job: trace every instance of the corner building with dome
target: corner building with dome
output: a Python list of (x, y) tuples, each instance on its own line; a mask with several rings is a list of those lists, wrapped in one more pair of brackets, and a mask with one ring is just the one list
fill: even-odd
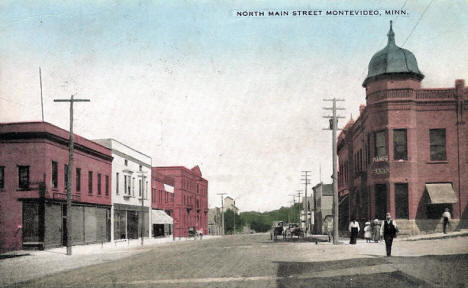
[(339, 135), (337, 141), (338, 166), (339, 216), (340, 231), (346, 231), (351, 218), (356, 218), (361, 224), (372, 219), (384, 219), (386, 212), (390, 212), (398, 224), (400, 233), (410, 235), (441, 232), (443, 223), (441, 217), (446, 207), (450, 210), (452, 217), (450, 231), (468, 228), (468, 213), (467, 209), (468, 195), (468, 90), (463, 80), (454, 80), (454, 87), (442, 88), (422, 88), (421, 83), (424, 77), (418, 66), (415, 54), (396, 45), (394, 32), (390, 21), (387, 46), (372, 57), (368, 67), (368, 74), (362, 85), (366, 92), (366, 105), (361, 105), (359, 118), (349, 120)]

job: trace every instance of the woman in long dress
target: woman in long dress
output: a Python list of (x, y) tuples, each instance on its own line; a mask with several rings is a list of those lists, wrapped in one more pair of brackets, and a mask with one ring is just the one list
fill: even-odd
[(350, 244), (356, 244), (356, 239), (358, 234), (360, 230), (359, 223), (354, 219), (350, 222), (349, 226), (350, 238)]
[(378, 219), (374, 219), (373, 234), (373, 238), (374, 242), (379, 242), (380, 240), (380, 231), (381, 225), (379, 220)]

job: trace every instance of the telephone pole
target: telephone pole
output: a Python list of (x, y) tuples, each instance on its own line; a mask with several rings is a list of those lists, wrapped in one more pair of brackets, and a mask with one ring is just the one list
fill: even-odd
[(332, 111), (332, 116), (323, 116), (329, 119), (329, 128), (324, 128), (324, 130), (332, 130), (332, 150), (333, 172), (333, 217), (333, 243), (334, 245), (338, 244), (338, 216), (339, 212), (338, 205), (338, 194), (337, 171), (337, 148), (336, 133), (338, 129), (338, 118), (345, 118), (337, 115), (336, 110), (345, 110), (344, 108), (340, 108), (336, 106), (336, 101), (344, 101), (344, 99), (331, 98), (333, 99), (322, 99), (324, 101), (332, 102), (332, 107), (324, 107), (323, 109)]
[(73, 157), (73, 150), (74, 146), (73, 137), (73, 106), (74, 102), (90, 102), (90, 99), (75, 99), (73, 94), (70, 99), (54, 99), (54, 102), (70, 102), (70, 119), (69, 142), (69, 158), (67, 180), (67, 211), (66, 216), (67, 250), (67, 255), (72, 255), (72, 219), (71, 215), (72, 193), (72, 187)]
[(298, 205), (299, 203), (298, 207), (299, 211), (298, 210), (299, 224), (300, 226), (301, 224), (302, 219), (301, 221), (300, 205), (302, 193), (302, 190), (296, 190), (298, 199)]
[[(293, 203), (292, 201), (293, 205), (291, 210), (293, 211), (290, 211), (290, 214), (292, 214), (292, 219), (295, 219), (295, 199), (296, 195), (294, 194), (289, 194), (288, 196), (294, 197), (293, 198)], [(289, 222), (291, 222), (290, 220)]]
[(216, 194), (221, 196), (222, 212), (222, 233), (223, 237), (225, 235), (224, 214), (224, 201), (223, 196), (227, 194), (228, 193), (220, 193)]
[(300, 180), (304, 181), (305, 189), (305, 200), (304, 204), (306, 228), (306, 235), (310, 232), (309, 219), (308, 215), (309, 211), (309, 202), (307, 188), (308, 184), (310, 184), (310, 180), (309, 178), (311, 171), (302, 171), (303, 174), (302, 175), (303, 178)]

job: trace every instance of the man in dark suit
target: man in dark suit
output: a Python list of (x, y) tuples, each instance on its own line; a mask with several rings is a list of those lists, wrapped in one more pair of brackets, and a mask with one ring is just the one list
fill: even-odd
[(391, 251), (393, 240), (393, 238), (395, 238), (398, 231), (398, 229), (395, 222), (391, 217), (390, 213), (386, 213), (386, 220), (384, 220), (384, 222), (381, 227), (380, 233), (383, 237), (385, 241), (386, 246), (386, 250), (387, 256), (391, 256)]

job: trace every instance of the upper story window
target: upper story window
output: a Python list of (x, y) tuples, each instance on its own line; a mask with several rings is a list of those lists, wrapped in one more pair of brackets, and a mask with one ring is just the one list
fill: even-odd
[(139, 171), (142, 171), (142, 165), (139, 165)]
[(68, 183), (68, 166), (66, 163), (64, 166), (64, 186), (65, 184), (64, 188), (67, 189)]
[(444, 129), (430, 129), (430, 160), (433, 161), (447, 160), (446, 151), (446, 130)]
[(126, 158), (124, 161), (124, 165), (127, 166), (128, 166), (128, 160)]
[(393, 133), (394, 159), (395, 160), (408, 160), (407, 145), (407, 130), (405, 129), (395, 129), (394, 128)]
[(57, 188), (58, 186), (58, 165), (56, 161), (52, 161), (52, 184), (52, 188)]
[(101, 183), (102, 185), (101, 180), (101, 175), (99, 172), (97, 175), (97, 194), (100, 195), (101, 195)]
[(18, 187), (21, 189), (29, 189), (29, 166), (18, 166), (18, 180), (19, 178)]
[(383, 130), (381, 131), (375, 132), (374, 136), (375, 148), (375, 155), (376, 157), (380, 157), (387, 156), (386, 143), (386, 134), (385, 130)]
[(120, 173), (116, 172), (116, 194), (119, 195), (119, 174)]
[(0, 189), (3, 189), (4, 187), (4, 166), (0, 166)]
[(94, 172), (90, 171), (88, 173), (88, 194), (92, 195), (93, 193), (93, 173)]
[(76, 191), (79, 192), (80, 192), (81, 188), (81, 170), (80, 168), (76, 168)]
[(108, 196), (109, 194), (109, 177), (107, 174), (105, 177), (105, 195)]

